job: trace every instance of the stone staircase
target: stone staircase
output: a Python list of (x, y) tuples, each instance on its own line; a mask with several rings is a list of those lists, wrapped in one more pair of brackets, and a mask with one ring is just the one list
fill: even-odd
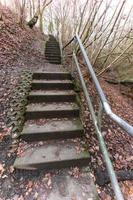
[(51, 34), (49, 37), (49, 42), (48, 40), (46, 44), (45, 55), (46, 59), (50, 62), (49, 63), (57, 64), (61, 64), (61, 54), (59, 44), (56, 40)]
[[(62, 168), (88, 165), (90, 161), (89, 153), (84, 151), (77, 152), (75, 138), (81, 138), (84, 133), (83, 127), (80, 118), (80, 109), (76, 101), (76, 93), (74, 90), (74, 86), (71, 74), (64, 70), (62, 66), (60, 65), (61, 61), (59, 46), (56, 40), (51, 36), (50, 41), (47, 42), (46, 46), (45, 55), (48, 62), (53, 64), (45, 64), (48, 66), (47, 70), (43, 69), (33, 73), (32, 87), (31, 91), (29, 95), (29, 103), (26, 110), (25, 117), (25, 124), (22, 132), (20, 136), (21, 139), (29, 144), (28, 148), (24, 148), (23, 155), (17, 157), (14, 164), (15, 168), (22, 169), (45, 169)], [(37, 121), (41, 121), (41, 124), (38, 125)]]

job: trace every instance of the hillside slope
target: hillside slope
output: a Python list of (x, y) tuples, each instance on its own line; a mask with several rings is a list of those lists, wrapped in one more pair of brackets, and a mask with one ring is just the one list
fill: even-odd
[(17, 16), (8, 9), (0, 5), (0, 14), (2, 14), (2, 19), (0, 22), (0, 78), (0, 83), (1, 87), (0, 92), (0, 99), (1, 103), (0, 112), (0, 123), (1, 131), (6, 131), (5, 124), (5, 111), (7, 110), (10, 93), (16, 84), (18, 80), (20, 72), (25, 69), (31, 69), (33, 68), (42, 66), (44, 63), (44, 52), (45, 38), (46, 38), (43, 34), (42, 35), (36, 27), (32, 30), (27, 26), (26, 26), (22, 29), (16, 21)]
[[(2, 19), (0, 22), (0, 95), (0, 152), (0, 179), (1, 177), (0, 186), (0, 199), (5, 200), (9, 199), (16, 200), (46, 199), (46, 194), (52, 187), (52, 175), (54, 178), (55, 172), (49, 173), (44, 173), (44, 171), (38, 172), (22, 172), (14, 171), (12, 165), (13, 161), (16, 156), (14, 152), (11, 148), (10, 129), (6, 127), (5, 119), (9, 104), (10, 96), (19, 79), (19, 76), (22, 70), (27, 69), (33, 69), (42, 67), (45, 63), (44, 52), (44, 46), (48, 36), (42, 35), (36, 27), (32, 30), (26, 26), (22, 29), (16, 21), (16, 15), (7, 8), (0, 6), (0, 15), (2, 12)], [(103, 132), (115, 170), (124, 169), (133, 169), (133, 145), (132, 147), (133, 140), (127, 135), (115, 124), (107, 120), (105, 116), (104, 121), (105, 127)], [(132, 124), (133, 120), (132, 97), (127, 98), (122, 95), (119, 89), (119, 85), (110, 84), (101, 78), (101, 84), (114, 112)], [(84, 117), (86, 139), (86, 143), (91, 155), (91, 163), (93, 167), (97, 169), (99, 167), (105, 168), (100, 150), (98, 145), (98, 141), (94, 132), (94, 128), (90, 122), (91, 116), (85, 103)], [(133, 196), (133, 186), (132, 181), (126, 181), (120, 184), (126, 200), (130, 200)], [(102, 200), (113, 200), (113, 193), (110, 187), (98, 188), (99, 195)], [(89, 79), (87, 70), (83, 67), (82, 71), (86, 80), (87, 85), (90, 90), (93, 97), (95, 98), (95, 91), (92, 83)], [(80, 173), (78, 169), (74, 169), (73, 174), (70, 170), (70, 173), (77, 176)], [(127, 90), (127, 86), (121, 86), (124, 94)]]

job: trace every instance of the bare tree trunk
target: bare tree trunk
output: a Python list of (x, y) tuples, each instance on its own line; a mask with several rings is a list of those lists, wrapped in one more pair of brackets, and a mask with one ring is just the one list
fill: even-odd
[(34, 16), (28, 23), (29, 27), (32, 28), (33, 28), (38, 21), (39, 18), (39, 26), (41, 31), (43, 32), (43, 16), (45, 8), (53, 1), (51, 0), (48, 2), (46, 1), (48, 0), (44, 0), (43, 2), (39, 0), (38, 1), (37, 6), (37, 10), (35, 14), (35, 4), (34, 0), (32, 0), (32, 4), (34, 15), (32, 16)]
[(26, 4), (26, 0), (21, 0), (20, 14), (20, 23), (21, 27), (23, 27), (25, 18), (25, 14)]
[(35, 12), (35, 0), (32, 0), (32, 16), (34, 16)]
[(35, 26), (38, 20), (38, 15), (35, 14), (34, 16), (27, 24), (31, 29)]
[(44, 13), (40, 12), (39, 19), (39, 24), (41, 32), (43, 32), (43, 14)]
[(30, 14), (30, 18), (32, 18), (32, 2), (33, 1), (29, 0), (29, 4)]

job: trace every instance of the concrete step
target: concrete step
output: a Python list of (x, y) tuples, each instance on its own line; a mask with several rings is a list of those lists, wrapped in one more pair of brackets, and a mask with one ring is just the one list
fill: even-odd
[[(52, 180), (52, 187), (49, 192), (47, 196), (47, 200), (100, 200), (101, 198), (99, 199), (97, 191), (93, 181), (91, 171), (89, 167), (87, 166), (88, 167), (84, 167), (80, 168), (80, 173), (78, 178), (74, 178), (76, 177), (70, 174), (73, 174), (69, 172), (72, 171), (68, 168), (69, 169), (59, 170), (54, 176)], [(106, 196), (103, 200), (107, 200)], [(107, 199), (109, 200), (111, 198)]]
[(55, 65), (60, 64), (61, 64), (61, 61), (57, 61), (51, 60), (46, 59), (47, 62), (51, 64), (57, 64)]
[(60, 53), (50, 52), (45, 52), (45, 56), (52, 56), (50, 55), (56, 56), (60, 56)]
[(54, 52), (48, 51), (50, 52), (46, 52), (45, 57), (52, 56), (49, 54), (52, 54), (61, 58), (60, 53)]
[(59, 43), (57, 41), (53, 42), (55, 41), (50, 41), (45, 44), (47, 45), (58, 45), (59, 47)]
[[(48, 72), (54, 73), (59, 72), (66, 72), (66, 71), (62, 66), (61, 64), (57, 65), (48, 63), (45, 63), (45, 67), (44, 67), (38, 71), (42, 71), (42, 73), (45, 72), (43, 73)], [(53, 80), (54, 80), (54, 79), (53, 78)]]
[(57, 65), (61, 65), (62, 64), (61, 61), (53, 61), (46, 59), (45, 60), (45, 64)]
[(51, 52), (53, 51), (48, 51), (45, 53), (45, 57), (50, 56), (50, 54), (51, 54), (61, 57), (60, 52), (54, 52), (56, 51)]
[(61, 62), (61, 58), (59, 57), (54, 58), (53, 56), (49, 56), (48, 58), (46, 55), (45, 59), (51, 61), (57, 62)]
[(45, 104), (30, 104), (27, 106), (26, 115), (26, 119), (31, 119), (48, 118), (56, 118), (75, 117), (79, 117), (79, 107), (74, 103), (49, 103)]
[(47, 140), (60, 139), (64, 139), (82, 137), (83, 135), (83, 131), (84, 133), (83, 127), (80, 120), (78, 119), (70, 119), (72, 120), (66, 119), (68, 120), (63, 119), (61, 120), (51, 120), (45, 123), (45, 125), (39, 125), (41, 126), (34, 124), (28, 124), (28, 122), (27, 121), (20, 136), (23, 140), (28, 141), (36, 141)]
[(65, 141), (65, 143), (63, 142), (55, 141), (51, 143), (47, 143), (39, 147), (34, 147), (27, 149), (23, 152), (23, 156), (21, 157), (16, 158), (14, 165), (15, 168), (22, 169), (32, 170), (41, 169), (49, 170), (52, 169), (57, 169), (69, 167), (80, 166), (84, 166), (89, 164), (90, 162), (90, 157), (88, 152), (83, 152), (79, 153), (77, 152), (75, 144), (73, 142)]
[(49, 55), (46, 55), (45, 53), (45, 58), (47, 58), (51, 60), (60, 60), (58, 59), (62, 60), (61, 59), (60, 55), (56, 55), (56, 58), (54, 54), (54, 56), (52, 55), (53, 56)]
[(48, 41), (46, 44), (46, 46), (53, 45), (59, 46), (59, 43), (56, 41)]
[(52, 47), (47, 47), (45, 50), (45, 52), (50, 51), (55, 51), (60, 52), (60, 49), (58, 47), (54, 47), (50, 46)]
[(61, 59), (61, 56), (59, 55), (45, 55), (46, 59), (47, 58), (60, 59)]
[(60, 50), (60, 47), (58, 45), (54, 45), (48, 44), (50, 45), (46, 45), (45, 50), (46, 51), (48, 49), (54, 49), (57, 50), (55, 49)]
[(45, 50), (45, 51), (50, 50), (56, 50), (60, 51), (60, 48), (55, 46), (50, 46), (50, 45), (46, 47)]
[(45, 54), (45, 58), (54, 58), (52, 59), (60, 58), (61, 59), (60, 55), (58, 54)]
[(57, 50), (51, 51), (52, 50), (48, 51), (50, 50), (46, 51), (46, 52), (45, 56), (49, 56), (46, 54), (55, 53), (55, 55), (60, 56), (61, 58), (60, 52), (55, 51)]
[(69, 79), (70, 81), (71, 77), (71, 74), (68, 72), (48, 72), (36, 71), (35, 73), (34, 71), (33, 78), (34, 79), (38, 79), (36, 80), (42, 79), (57, 80), (64, 80)]
[(56, 60), (61, 59), (61, 57), (59, 53), (57, 54), (58, 53), (55, 54), (51, 52), (49, 52), (45, 54), (45, 58), (53, 59)]
[(57, 48), (60, 49), (59, 45), (58, 44), (54, 44), (50, 43), (48, 44), (46, 44), (45, 49), (49, 48), (49, 47), (53, 48)]
[(61, 63), (61, 61), (52, 61), (47, 59), (46, 58), (45, 63), (55, 64), (56, 65), (60, 65)]
[(29, 97), (28, 98), (30, 103), (35, 103), (50, 102), (72, 102), (76, 101), (76, 93), (72, 90), (50, 90), (44, 91), (39, 90), (35, 91), (31, 91), (29, 94)]
[(45, 56), (45, 57), (46, 60), (55, 61), (53, 62), (57, 61), (61, 61), (61, 57), (59, 57), (59, 56), (55, 58), (52, 56)]
[(49, 89), (47, 90), (52, 89), (50, 90), (55, 89), (59, 89), (70, 90), (74, 88), (73, 82), (70, 80), (33, 80), (32, 83), (32, 89), (35, 90), (39, 89), (43, 90), (44, 89)]
[(45, 44), (48, 45), (58, 45), (59, 47), (59, 43), (56, 41), (49, 41)]
[(48, 60), (51, 62), (61, 62), (61, 58), (53, 58), (52, 56), (50, 57), (45, 57), (47, 61)]

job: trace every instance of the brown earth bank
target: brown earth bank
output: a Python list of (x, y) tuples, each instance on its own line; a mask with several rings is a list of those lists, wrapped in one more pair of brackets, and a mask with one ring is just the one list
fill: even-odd
[(5, 126), (4, 122), (5, 116), (5, 111), (7, 108), (8, 103), (10, 94), (12, 90), (18, 81), (21, 71), (25, 69), (32, 69), (36, 67), (39, 67), (43, 65), (45, 60), (43, 55), (44, 51), (44, 40), (46, 37), (36, 28), (32, 30), (28, 28), (28, 26), (23, 27), (23, 30), (20, 26), (16, 21), (16, 15), (14, 14), (7, 8), (0, 6), (0, 12), (2, 15), (2, 19), (0, 22), (0, 83), (1, 87), (0, 92), (0, 99), (1, 103), (0, 112), (0, 119), (1, 131), (4, 130)]
[[(47, 172), (42, 171), (34, 172), (18, 171), (13, 169), (12, 165), (16, 155), (16, 152), (11, 148), (10, 129), (6, 127), (5, 120), (7, 111), (9, 106), (10, 96), (14, 87), (15, 87), (19, 80), (22, 70), (28, 69), (32, 70), (36, 68), (39, 68), (45, 65), (45, 59), (43, 55), (46, 36), (40, 33), (36, 27), (32, 30), (26, 26), (22, 29), (16, 22), (15, 19), (16, 15), (12, 13), (9, 9), (0, 6), (0, 13), (3, 13), (3, 19), (0, 23), (0, 86), (1, 84), (0, 93), (0, 99), (1, 103), (0, 112), (0, 182), (0, 200), (17, 200), (46, 199), (46, 195), (52, 186), (52, 176), (59, 172), (55, 171)], [(104, 126), (102, 130), (115, 170), (126, 169), (133, 169), (133, 140), (122, 130), (118, 126), (105, 116), (103, 118)], [(100, 82), (110, 103), (114, 112), (126, 120), (131, 124), (133, 124), (133, 116), (132, 101), (131, 97), (128, 97), (124, 94), (127, 93), (127, 86), (122, 86), (120, 91), (119, 85), (109, 84), (105, 79), (101, 77)], [(101, 152), (100, 152), (98, 143), (91, 120), (90, 113), (88, 109), (82, 93), (81, 94), (81, 99), (83, 104), (82, 108), (83, 112), (83, 119), (86, 137), (85, 147), (90, 151), (91, 157), (91, 168), (93, 172), (95, 180), (95, 171), (98, 169), (105, 169), (105, 165), (103, 161)], [(133, 199), (133, 181), (127, 181), (119, 183), (125, 196), (125, 199), (129, 200)], [(109, 184), (104, 187), (97, 186), (100, 198), (103, 200), (112, 200), (114, 199), (110, 184)], [(96, 92), (93, 85), (88, 76), (86, 76), (87, 72), (85, 67), (82, 67), (82, 71), (89, 89), (95, 105), (97, 104)], [(80, 173), (77, 168), (71, 172), (75, 176)], [(124, 95), (120, 92), (123, 91)]]
[[(12, 13), (12, 11), (0, 5), (0, 14), (2, 14), (2, 19), (0, 22), (0, 200), (13, 200), (34, 199), (38, 198), (38, 190), (42, 194), (42, 198), (44, 199), (45, 191), (47, 188), (51, 187), (51, 174), (42, 172), (38, 172), (32, 173), (20, 171), (14, 171), (13, 164), (16, 154), (15, 150), (10, 147), (12, 147), (11, 134), (11, 129), (6, 127), (6, 112), (8, 111), (10, 99), (13, 90), (19, 81), (22, 70), (31, 70), (39, 68), (45, 65), (44, 51), (44, 47), (47, 36), (41, 33), (37, 28), (30, 29), (25, 25), (22, 29), (16, 21), (16, 14)], [(44, 178), (43, 182), (40, 181)]]
[[(102, 134), (103, 134), (108, 151), (115, 170), (117, 172), (120, 170), (128, 171), (129, 170), (133, 170), (133, 138), (126, 133), (117, 125), (112, 121), (105, 115), (103, 117), (103, 123)], [(121, 92), (120, 87), (117, 85), (108, 84), (104, 78), (100, 78), (100, 82), (103, 89), (111, 106), (113, 111), (119, 116), (128, 122), (133, 125), (133, 114), (132, 103), (131, 99), (126, 96), (123, 96)], [(94, 174), (97, 174), (98, 170), (102, 171), (106, 169), (99, 146), (96, 136), (94, 132), (94, 128), (91, 123), (89, 126), (88, 121), (85, 123), (86, 129), (87, 142), (88, 144), (89, 150), (92, 156), (92, 169), (94, 170)], [(120, 185), (123, 192), (125, 196), (125, 199), (132, 199), (133, 197), (133, 181), (126, 181), (124, 182), (120, 182)], [(100, 195), (101, 199), (113, 199), (111, 188), (111, 184), (107, 185), (106, 186), (106, 187), (99, 188)], [(88, 87), (96, 106), (97, 108), (97, 101), (96, 92), (92, 83), (93, 82), (87, 81), (87, 83)], [(127, 89), (126, 87), (122, 87), (122, 91)], [(83, 120), (86, 121), (87, 117), (86, 115)], [(105, 197), (107, 193), (109, 196)], [(89, 131), (91, 128), (91, 132)], [(102, 177), (103, 179), (106, 177)], [(85, 109), (86, 105), (84, 107)]]

